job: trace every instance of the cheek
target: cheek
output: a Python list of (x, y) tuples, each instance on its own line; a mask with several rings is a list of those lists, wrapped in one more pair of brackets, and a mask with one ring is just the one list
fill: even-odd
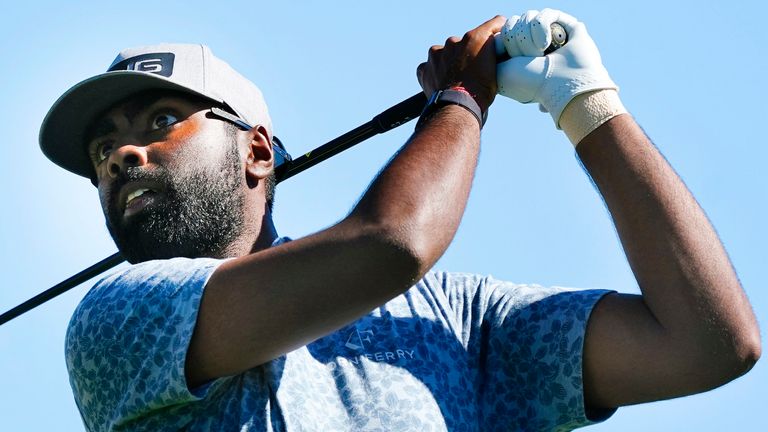
[(104, 214), (107, 215), (109, 211), (110, 206), (115, 205), (111, 201), (112, 199), (108, 189), (108, 186), (102, 183), (98, 188), (98, 194), (100, 203)]
[(160, 164), (174, 170), (186, 171), (192, 167), (202, 167), (206, 166), (217, 167), (224, 161), (227, 153), (233, 145), (229, 136), (223, 128), (212, 125), (203, 126), (196, 122), (175, 130), (170, 134), (165, 144), (156, 156), (156, 161)]

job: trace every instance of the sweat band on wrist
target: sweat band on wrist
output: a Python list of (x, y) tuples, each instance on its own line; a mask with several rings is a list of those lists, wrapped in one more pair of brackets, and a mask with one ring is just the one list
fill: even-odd
[(606, 89), (585, 93), (577, 96), (565, 107), (559, 121), (559, 125), (575, 148), (581, 140), (597, 128), (614, 117), (627, 112), (620, 99), (616, 90), (610, 89)]
[(419, 128), (425, 119), (438, 107), (450, 104), (456, 104), (470, 111), (476, 117), (481, 130), (487, 117), (487, 113), (483, 113), (477, 103), (468, 91), (462, 87), (457, 87), (444, 90), (436, 90), (429, 99), (422, 112), (416, 127)]

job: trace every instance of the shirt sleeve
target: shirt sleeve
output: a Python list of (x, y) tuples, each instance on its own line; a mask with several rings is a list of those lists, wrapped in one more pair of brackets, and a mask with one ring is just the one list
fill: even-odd
[(154, 411), (183, 409), (184, 405), (204, 397), (207, 389), (201, 388), (193, 394), (187, 387), (184, 370), (186, 353), (195, 324), (200, 301), (206, 283), (222, 260), (177, 258), (169, 260), (147, 262), (116, 272), (97, 283), (78, 306), (69, 324), (65, 344), (66, 362), (76, 402), (88, 430), (110, 430), (129, 423)]
[(590, 412), (589, 419), (585, 411), (582, 374), (583, 345), (587, 323), (592, 309), (601, 298), (612, 291), (593, 289), (577, 289), (514, 284), (489, 277), (444, 273), (439, 278), (454, 315), (455, 328), (479, 372), (478, 397), (484, 423), (489, 430), (564, 431), (586, 426), (607, 419), (616, 411)]

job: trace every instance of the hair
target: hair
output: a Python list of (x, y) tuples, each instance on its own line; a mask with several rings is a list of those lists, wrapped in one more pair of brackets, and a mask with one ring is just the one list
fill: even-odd
[(266, 201), (268, 208), (271, 214), (273, 212), (275, 191), (277, 183), (276, 179), (276, 175), (274, 169), (265, 180), (265, 191)]

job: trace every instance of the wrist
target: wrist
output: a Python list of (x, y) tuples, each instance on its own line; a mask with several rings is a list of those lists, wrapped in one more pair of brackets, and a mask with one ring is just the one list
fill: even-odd
[(448, 88), (449, 90), (453, 90), (460, 91), (470, 96), (477, 103), (484, 118), (487, 117), (487, 112), (493, 100), (488, 101), (487, 98), (481, 97), (479, 93), (468, 87), (461, 85), (455, 85)]
[(429, 116), (439, 107), (452, 104), (460, 106), (472, 114), (476, 119), (481, 130), (486, 120), (487, 111), (483, 111), (478, 103), (471, 93), (465, 88), (461, 86), (453, 86), (446, 89), (435, 91), (430, 97), (421, 114), (417, 126), (418, 129)]
[(582, 94), (575, 97), (565, 106), (560, 117), (559, 125), (575, 148), (584, 137), (612, 118), (627, 112), (620, 99), (616, 90), (610, 89), (603, 89)]

